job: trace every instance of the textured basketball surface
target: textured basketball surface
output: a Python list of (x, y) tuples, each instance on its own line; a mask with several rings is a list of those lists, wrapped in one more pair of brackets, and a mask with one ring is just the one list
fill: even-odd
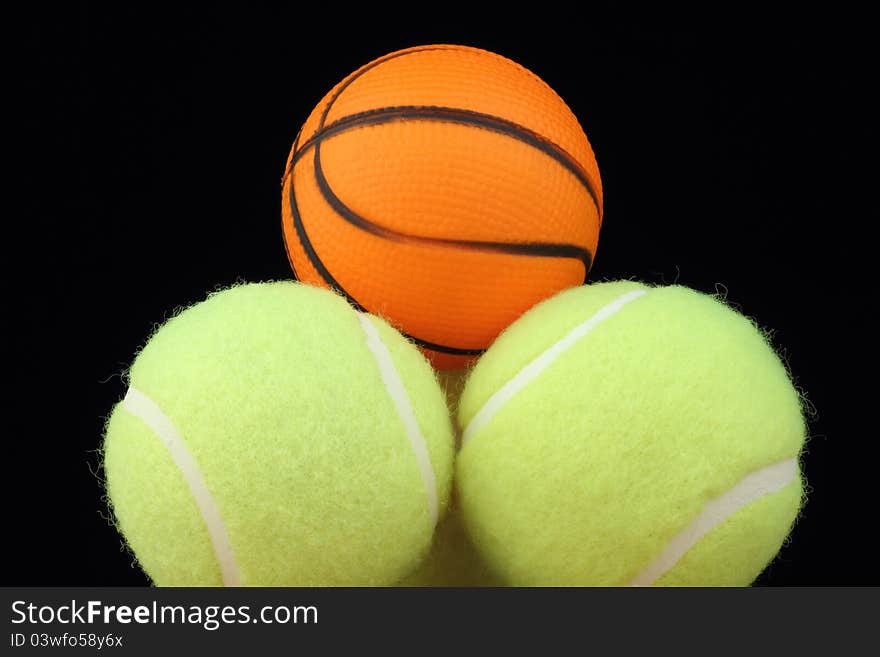
[(289, 282), (238, 286), (213, 295), (169, 320), (154, 334), (130, 368), (130, 389), (108, 420), (104, 449), (107, 491), (117, 523), (143, 569), (157, 585), (392, 585), (413, 569), (428, 552), (436, 522), (443, 517), (451, 485), (453, 438), (444, 398), (428, 362), (411, 344), (381, 319), (355, 312), (340, 296), (312, 286)]
[(564, 288), (584, 282), (595, 253), (602, 216), (602, 190), (598, 168), (586, 135), (565, 102), (544, 82), (520, 65), (490, 52), (462, 46), (432, 44), (392, 53), (363, 66), (332, 89), (307, 119), (292, 148), (283, 180), (282, 219), (289, 259), (299, 280), (338, 289), (359, 307), (384, 317), (417, 343), (439, 368), (458, 368), (481, 353), (506, 326), (534, 304)]
[(803, 491), (798, 459), (805, 435), (800, 398), (779, 358), (753, 323), (718, 300), (682, 287), (650, 288), (630, 281), (575, 287), (541, 303), (508, 328), (476, 365), (460, 398), (459, 421), (464, 430), (456, 468), (456, 485), (463, 521), (480, 553), (506, 583), (523, 585), (748, 585), (778, 552), (798, 513)]

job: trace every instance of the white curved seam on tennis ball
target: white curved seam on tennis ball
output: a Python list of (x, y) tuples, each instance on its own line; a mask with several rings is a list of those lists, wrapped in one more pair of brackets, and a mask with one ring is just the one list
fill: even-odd
[(625, 293), (602, 307), (586, 320), (574, 327), (563, 337), (530, 362), (488, 399), (467, 425), (462, 435), (462, 447), (464, 447), (473, 435), (489, 423), (498, 411), (513, 397), (547, 368), (567, 350), (588, 334), (600, 324), (621, 310), (624, 306), (647, 293), (645, 288)]
[(436, 525), (438, 518), (438, 500), (436, 480), (425, 440), (420, 429), (407, 393), (388, 349), (368, 315), (364, 313), (358, 313), (358, 319), (366, 335), (366, 343), (377, 363), (381, 378), (403, 424), (409, 442), (416, 459), (426, 493), (428, 510), (433, 525)]
[(123, 401), (125, 410), (142, 420), (161, 441), (169, 452), (187, 484), (207, 528), (221, 572), (224, 586), (241, 586), (239, 570), (229, 536), (218, 507), (206, 484), (202, 473), (195, 458), (187, 447), (176, 427), (157, 404), (145, 394), (134, 387), (130, 387)]
[(691, 523), (669, 541), (661, 554), (631, 582), (629, 586), (650, 586), (669, 570), (706, 534), (742, 508), (769, 494), (777, 492), (795, 480), (798, 474), (797, 459), (791, 458), (771, 465), (750, 473), (723, 494), (709, 501)]

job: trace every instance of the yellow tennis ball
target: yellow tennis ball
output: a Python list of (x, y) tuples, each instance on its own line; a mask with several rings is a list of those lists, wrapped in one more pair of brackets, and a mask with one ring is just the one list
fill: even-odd
[(454, 441), (443, 394), (428, 363), (417, 349), (381, 319), (354, 311), (341, 297), (325, 290), (290, 282), (236, 286), (213, 295), (170, 320), (155, 333), (130, 367), (130, 389), (109, 418), (104, 446), (107, 491), (118, 526), (143, 569), (157, 585), (392, 585), (413, 570), (430, 548), (435, 525), (442, 517), (449, 499)]
[(478, 550), (504, 582), (517, 585), (748, 585), (778, 552), (800, 509), (803, 487), (798, 458), (806, 435), (800, 397), (781, 362), (755, 324), (716, 299), (679, 286), (651, 288), (635, 282), (623, 281), (572, 288), (538, 305), (509, 327), (476, 365), (461, 397), (458, 418), (464, 430), (456, 468), (456, 483), (463, 521)]

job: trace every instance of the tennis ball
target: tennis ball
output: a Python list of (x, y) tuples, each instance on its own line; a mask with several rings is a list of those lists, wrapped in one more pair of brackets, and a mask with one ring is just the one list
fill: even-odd
[(108, 495), (118, 526), (145, 572), (158, 585), (391, 585), (412, 571), (429, 550), (436, 521), (444, 515), (450, 491), (454, 442), (445, 400), (431, 368), (419, 351), (381, 319), (354, 311), (340, 295), (292, 282), (240, 285), (214, 294), (168, 321), (155, 333), (130, 367), (130, 389), (108, 419), (103, 451)]
[(467, 382), (459, 407), (459, 421), (464, 430), (456, 468), (457, 491), (464, 523), (477, 548), (504, 582), (517, 585), (744, 585), (751, 583), (780, 549), (799, 511), (803, 490), (798, 458), (806, 434), (800, 399), (782, 364), (754, 323), (712, 297), (678, 286), (651, 288), (635, 282), (623, 281), (572, 288), (538, 305), (509, 327), (477, 364)]

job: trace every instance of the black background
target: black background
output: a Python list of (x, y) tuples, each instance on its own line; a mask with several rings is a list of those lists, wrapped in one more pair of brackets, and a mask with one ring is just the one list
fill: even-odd
[(772, 585), (879, 584), (871, 535), (876, 524), (876, 432), (864, 419), (870, 406), (869, 347), (861, 349), (852, 330), (870, 311), (873, 296), (859, 287), (871, 264), (866, 247), (877, 212), (865, 200), (876, 173), (865, 143), (877, 136), (865, 89), (877, 83), (868, 48), (856, 29), (860, 21), (768, 27), (758, 20), (731, 29), (725, 16), (695, 26), (591, 22), (548, 7), (525, 15), (443, 9), (305, 16), (292, 2), (287, 9), (181, 10), (162, 15), (142, 9), (75, 7), (10, 26), (26, 41), (14, 65), (22, 76), (24, 117), (8, 127), (26, 136), (20, 206), (8, 220), (6, 319), (14, 376), (7, 399), (4, 522), (7, 556), (2, 585), (110, 585), (147, 583), (103, 514), (97, 455), (105, 415), (125, 391), (120, 375), (157, 322), (219, 285), (291, 276), (280, 235), (280, 178), (290, 143), (312, 107), (344, 75), (385, 52), (425, 43), (462, 43), (494, 50), (532, 69), (560, 93), (580, 119), (596, 152), (605, 188), (605, 220), (592, 278), (638, 277), (652, 283), (677, 282), (711, 293), (723, 285), (731, 302), (775, 332), (774, 341), (818, 413), (811, 421), (805, 469), (811, 488), (809, 503), (787, 546), (758, 583)]

